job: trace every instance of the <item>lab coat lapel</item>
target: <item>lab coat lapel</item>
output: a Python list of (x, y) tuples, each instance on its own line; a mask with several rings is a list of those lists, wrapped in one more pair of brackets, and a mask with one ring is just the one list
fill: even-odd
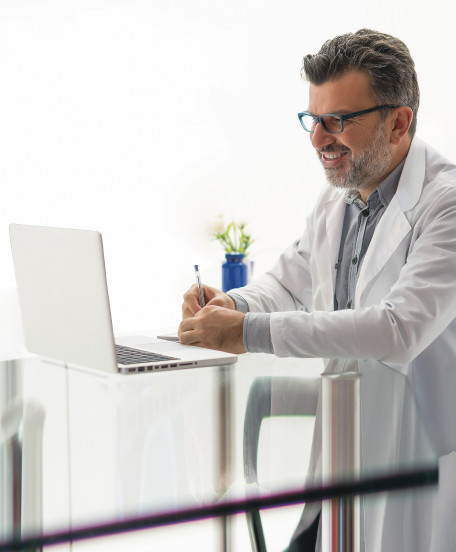
[(411, 227), (399, 204), (396, 197), (393, 198), (380, 221), (377, 227), (363, 262), (358, 279), (355, 295), (355, 305), (359, 307), (363, 292), (371, 280), (380, 272), (387, 262), (396, 251), (398, 247), (406, 235), (411, 231)]
[(390, 258), (394, 255), (404, 238), (412, 229), (406, 213), (415, 206), (421, 194), (425, 175), (425, 144), (415, 137), (410, 147), (398, 186), (397, 192), (388, 206), (375, 231), (362, 265), (358, 279), (355, 295), (355, 306), (361, 306), (363, 292), (376, 275), (380, 272)]

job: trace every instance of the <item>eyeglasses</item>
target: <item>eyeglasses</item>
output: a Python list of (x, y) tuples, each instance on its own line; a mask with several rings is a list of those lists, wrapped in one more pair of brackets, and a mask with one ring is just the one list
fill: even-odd
[(300, 122), (306, 132), (313, 133), (318, 123), (321, 123), (326, 132), (333, 134), (338, 134), (344, 132), (344, 121), (372, 112), (382, 109), (391, 109), (399, 107), (391, 104), (387, 104), (368, 109), (347, 114), (336, 114), (332, 113), (319, 116), (314, 115), (308, 112), (303, 112), (298, 114)]

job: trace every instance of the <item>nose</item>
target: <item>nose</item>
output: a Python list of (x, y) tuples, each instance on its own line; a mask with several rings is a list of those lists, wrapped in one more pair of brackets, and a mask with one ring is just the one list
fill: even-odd
[(330, 133), (325, 130), (323, 126), (320, 121), (316, 126), (313, 132), (310, 136), (311, 142), (315, 149), (320, 149), (325, 146), (336, 143), (336, 135)]

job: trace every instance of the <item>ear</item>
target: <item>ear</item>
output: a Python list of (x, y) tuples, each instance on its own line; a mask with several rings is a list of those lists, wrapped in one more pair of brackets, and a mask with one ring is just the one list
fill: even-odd
[(413, 112), (408, 106), (402, 106), (393, 110), (391, 122), (391, 133), (390, 140), (392, 144), (397, 145), (400, 143), (407, 134), (409, 128), (413, 118)]

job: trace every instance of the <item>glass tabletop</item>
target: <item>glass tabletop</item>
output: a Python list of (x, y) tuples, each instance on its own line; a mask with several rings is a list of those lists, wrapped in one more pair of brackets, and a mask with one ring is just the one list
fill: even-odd
[[(46, 535), (77, 535), (77, 531), (99, 528), (102, 534), (217, 516), (224, 519), (222, 535), (207, 537), (218, 541), (206, 549), (245, 549), (235, 523), (227, 524), (227, 515), (269, 507), (264, 517), (264, 528), (280, 526), (277, 549), (284, 549), (302, 513), (302, 505), (331, 497), (416, 485), (420, 494), (428, 492), (419, 487), (436, 483), (437, 454), (403, 374), (378, 362), (333, 361), (326, 367), (321, 359), (280, 359), (271, 355), (245, 354), (234, 365), (129, 375), (107, 375), (36, 358), (0, 362), (2, 497), (0, 543)], [(335, 419), (349, 419), (354, 415), (357, 420), (356, 463), (346, 457), (347, 427), (342, 428), (342, 441), (329, 453), (337, 456), (325, 464), (321, 457), (323, 441)], [(394, 493), (366, 496), (360, 507), (365, 524), (390, 502), (399, 503)], [(359, 387), (354, 395), (338, 396), (333, 383), (341, 375)], [(330, 406), (338, 405), (334, 420), (322, 417), (325, 406), (319, 390), (329, 380)], [(413, 510), (415, 494), (408, 492), (399, 507)], [(270, 508), (286, 504), (293, 505), (279, 511)], [(349, 406), (336, 402), (342, 397)]]

